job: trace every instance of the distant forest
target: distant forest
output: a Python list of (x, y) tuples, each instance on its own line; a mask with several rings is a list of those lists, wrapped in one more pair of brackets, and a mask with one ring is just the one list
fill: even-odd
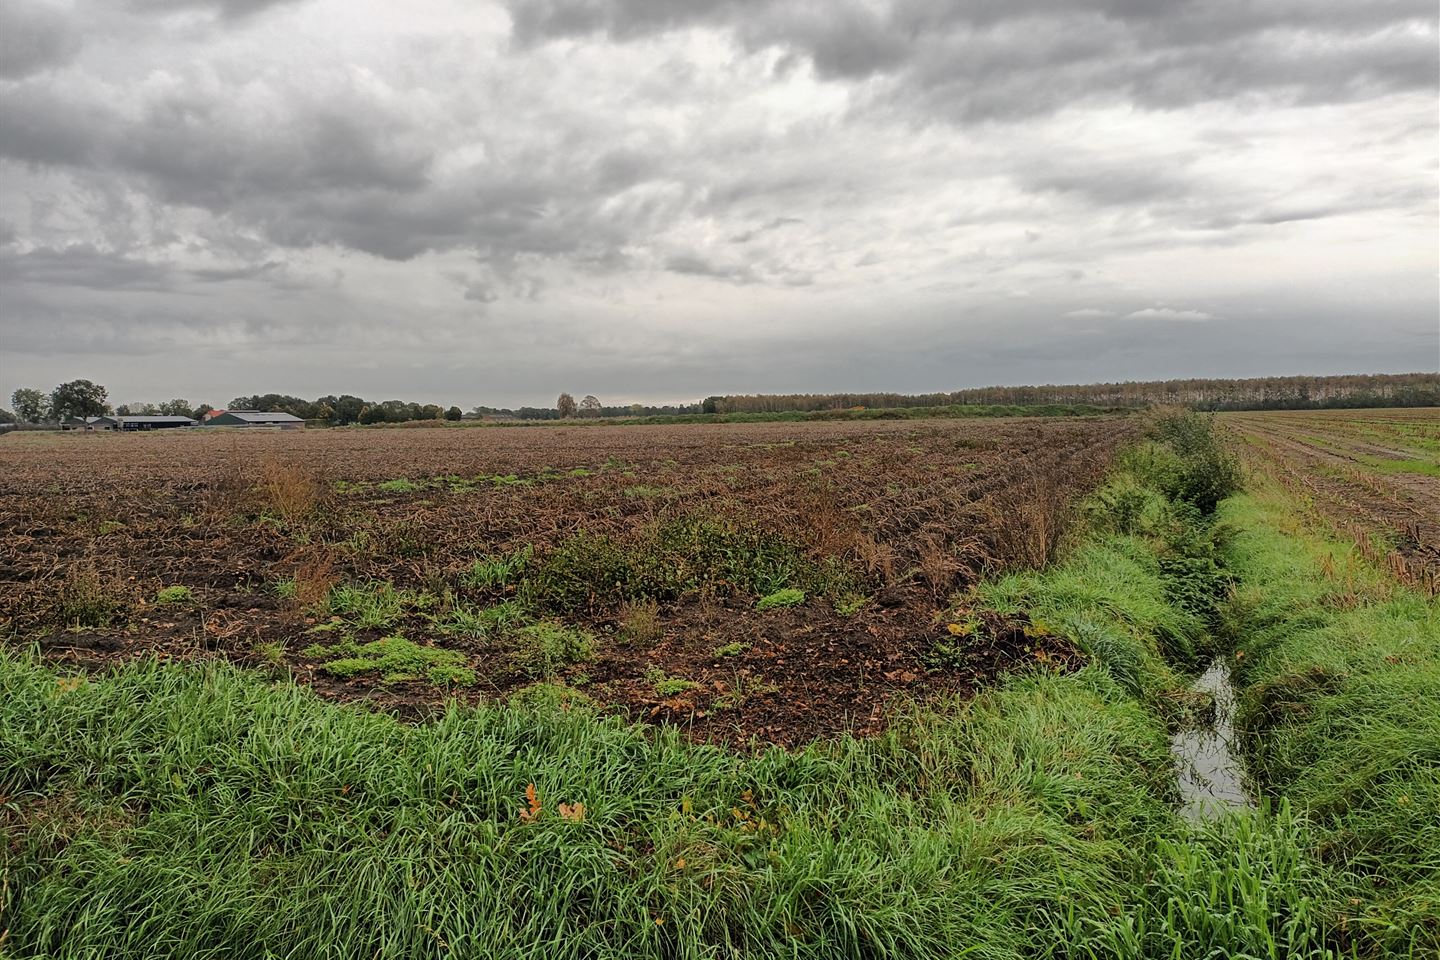
[(1440, 373), (1323, 376), (1295, 376), (1240, 379), (1194, 379), (1062, 385), (990, 387), (916, 395), (886, 393), (739, 395), (708, 398), (703, 404), (706, 413), (759, 413), (831, 410), (853, 408), (880, 409), (964, 405), (1086, 404), (1113, 407), (1139, 407), (1154, 404), (1181, 405), (1205, 411), (1412, 406), (1440, 406)]
[[(563, 392), (554, 407), (446, 407), (395, 400), (372, 402), (353, 395), (327, 396), (313, 400), (273, 393), (234, 398), (228, 408), (286, 412), (315, 423), (338, 425), (401, 423), (444, 420), (539, 421), (606, 418), (704, 420), (708, 414), (735, 417), (784, 414), (871, 418), (881, 411), (912, 411), (908, 416), (979, 415), (985, 406), (989, 415), (1010, 415), (1006, 409), (1029, 408), (1022, 412), (1041, 413), (1048, 407), (1059, 413), (1101, 412), (1159, 404), (1179, 405), (1205, 411), (1440, 406), (1440, 373), (1412, 373), (1227, 379), (1206, 378), (1090, 384), (988, 387), (925, 394), (873, 393), (717, 395), (693, 403), (606, 405), (592, 395), (578, 402)], [(48, 395), (37, 389), (19, 389), (13, 394), (14, 413), (0, 408), (0, 426), (17, 423), (36, 425), (73, 416), (110, 412), (105, 387), (82, 380), (64, 384)], [(120, 414), (179, 413), (199, 418), (212, 408), (178, 399), (159, 404), (123, 404), (113, 409)]]
[[(816, 413), (828, 411), (975, 406), (1040, 406), (1139, 407), (1155, 404), (1181, 405), (1208, 411), (1396, 406), (1440, 406), (1440, 373), (1301, 376), (1242, 379), (1194, 379), (1092, 384), (994, 387), (914, 395), (892, 393), (793, 394), (712, 396), (689, 404), (656, 405), (636, 404), (610, 406), (589, 395), (577, 403), (564, 393), (554, 407), (473, 407), (463, 413), (464, 420), (536, 420), (677, 417), (711, 414)], [(311, 401), (275, 393), (233, 399), (229, 408), (288, 412), (306, 419), (337, 424), (374, 424), (462, 418), (461, 408), (390, 401), (376, 402), (349, 395), (324, 397)]]

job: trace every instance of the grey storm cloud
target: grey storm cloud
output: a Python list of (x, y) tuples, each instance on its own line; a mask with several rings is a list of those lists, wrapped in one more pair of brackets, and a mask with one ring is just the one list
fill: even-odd
[(79, 28), (68, 9), (39, 0), (8, 0), (0, 8), (0, 79), (15, 79), (65, 64), (78, 55), (82, 42)]
[[(597, 390), (694, 394), (753, 389), (936, 388), (1005, 377), (1042, 380), (1231, 372), (1264, 356), (1286, 369), (1410, 364), (1436, 322), (1436, 108), (1440, 69), (1433, 1), (1059, 0), (513, 0), (493, 3), (434, 0), (359, 10), (340, 0), (13, 0), (0, 6), (0, 393), (9, 393), (21, 367), (42, 378), (122, 354), (136, 379), (127, 396), (170, 374), (234, 378), (235, 393), (317, 386), (253, 381), (271, 371), (324, 370), (326, 390), (349, 390), (396, 370), (388, 396), (437, 388), (447, 363), (499, 384), (484, 400), (537, 402), (592, 370)], [(1277, 345), (1234, 360), (1196, 344), (1234, 329), (1268, 330), (1266, 344), (1303, 344), (1288, 362)], [(1369, 309), (1365, 330), (1342, 318)]]
[(275, 7), (290, 3), (299, 2), (299, 0), (129, 0), (129, 7), (137, 12), (144, 13), (159, 13), (179, 11), (199, 11), (213, 14), (223, 18), (236, 19), (254, 15)]
[(20, 254), (8, 251), (0, 252), (0, 285), (30, 284), (79, 287), (94, 290), (163, 290), (171, 287), (171, 271), (168, 266), (106, 252), (89, 245), (77, 245), (61, 249), (36, 248)]
[(517, 0), (510, 5), (517, 40), (524, 43), (600, 34), (623, 42), (695, 25), (728, 32), (749, 49), (776, 47), (810, 60), (822, 76), (855, 79), (879, 75), (895, 80), (880, 98), (890, 104), (909, 100), (929, 115), (958, 118), (999, 117), (1053, 110), (1084, 100), (1117, 99), (1164, 107), (1264, 93), (1317, 103), (1371, 96), (1379, 91), (1434, 88), (1440, 61), (1433, 37), (1411, 27), (1434, 21), (1434, 5), (1426, 0), (1382, 0), (1372, 3), (1294, 1), (1257, 4), (1242, 0), (1155, 2), (1148, 0), (948, 0), (905, 0), (882, 5), (850, 0), (815, 5), (803, 0), (704, 2), (649, 0)]
[(749, 283), (755, 280), (754, 272), (747, 266), (717, 263), (693, 254), (672, 256), (665, 264), (665, 269), (678, 274), (720, 279), (740, 283)]

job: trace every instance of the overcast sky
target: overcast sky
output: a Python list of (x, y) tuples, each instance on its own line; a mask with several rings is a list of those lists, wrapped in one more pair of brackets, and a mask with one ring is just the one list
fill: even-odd
[(727, 0), (514, 0), (508, 3), (338, 0), (4, 0), (0, 20), (0, 394), (82, 376), (108, 385), (113, 403), (179, 397), (221, 405), (237, 393), (356, 394), (451, 404), (551, 404), (561, 388), (610, 402), (692, 400), (711, 393), (855, 389), (936, 390), (1001, 383), (1425, 370), (1440, 368), (1440, 254), (1437, 250), (1437, 14), (1434, 0)]

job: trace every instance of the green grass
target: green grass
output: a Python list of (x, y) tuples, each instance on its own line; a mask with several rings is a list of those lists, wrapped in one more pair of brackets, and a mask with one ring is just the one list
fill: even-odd
[[(1169, 773), (1163, 729), (1097, 673), (1023, 680), (968, 702), (902, 721), (885, 737), (745, 756), (682, 742), (674, 731), (648, 731), (578, 709), (453, 708), (435, 723), (413, 727), (362, 709), (325, 704), (290, 683), (262, 683), (228, 667), (131, 664), (77, 689), (57, 694), (57, 674), (29, 656), (0, 651), (0, 777), (10, 822), (24, 824), (1, 854), (10, 894), (1, 919), (16, 955), (229, 958), (288, 956), (533, 958), (721, 956), (1015, 957), (1038, 943), (1086, 942), (1081, 917), (1097, 922), (1125, 909), (1139, 838), (1169, 816), (1158, 795)], [(518, 815), (534, 782), (543, 812), (531, 823)], [(568, 822), (554, 813), (558, 802), (585, 804), (584, 821)]]
[(521, 604), (512, 600), (486, 607), (456, 605), (431, 620), (440, 633), (484, 640), (492, 640), (501, 638), (529, 621), (530, 617)]
[(462, 579), (465, 585), (479, 590), (494, 590), (513, 585), (518, 582), (532, 558), (532, 549), (528, 546), (509, 554), (488, 556), (475, 560)]
[(1141, 535), (1100, 535), (1076, 548), (1064, 563), (1041, 572), (1027, 571), (982, 585), (964, 604), (978, 603), (1001, 613), (1025, 612), (1038, 624), (1070, 637), (1088, 657), (1131, 695), (1145, 702), (1160, 715), (1172, 716), (1184, 701), (1180, 693), (1188, 685), (1180, 670), (1196, 664), (1196, 650), (1210, 644), (1204, 619), (1169, 602), (1167, 584), (1154, 550)]
[(1296, 526), (1295, 516), (1274, 491), (1262, 491), (1227, 502), (1221, 515), (1240, 530), (1228, 550), (1228, 562), (1242, 584), (1226, 612), (1239, 650), (1238, 674), (1243, 684), (1238, 724), (1251, 739), (1250, 761), (1268, 794), (1286, 797), (1316, 821), (1312, 845), (1334, 869), (1332, 896), (1359, 937), (1398, 952), (1422, 943), (1440, 952), (1440, 602), (1403, 589), (1359, 558), (1351, 547), (1321, 540)]
[(376, 582), (363, 584), (341, 583), (331, 590), (322, 612), (344, 619), (358, 629), (388, 629), (411, 611), (422, 611), (435, 605), (435, 598), (427, 593), (401, 590), (386, 582)]
[(1411, 473), (1429, 476), (1440, 476), (1440, 463), (1434, 460), (1393, 458), (1380, 458), (1365, 456), (1361, 460), (1379, 473)]

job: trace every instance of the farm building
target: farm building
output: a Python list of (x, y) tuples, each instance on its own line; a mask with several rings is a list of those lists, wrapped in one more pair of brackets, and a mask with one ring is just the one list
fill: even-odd
[(289, 413), (277, 412), (242, 411), (230, 410), (208, 419), (206, 425), (211, 426), (244, 427), (273, 427), (283, 429), (299, 429), (304, 427), (305, 421)]
[(115, 420), (111, 417), (101, 417), (92, 416), (88, 417), (69, 417), (61, 423), (61, 429), (68, 431), (107, 431), (115, 429)]
[(139, 431), (159, 429), (184, 428), (197, 426), (197, 421), (187, 416), (167, 415), (125, 415), (98, 419), (113, 421), (116, 425), (110, 429), (119, 429), (123, 431)]

